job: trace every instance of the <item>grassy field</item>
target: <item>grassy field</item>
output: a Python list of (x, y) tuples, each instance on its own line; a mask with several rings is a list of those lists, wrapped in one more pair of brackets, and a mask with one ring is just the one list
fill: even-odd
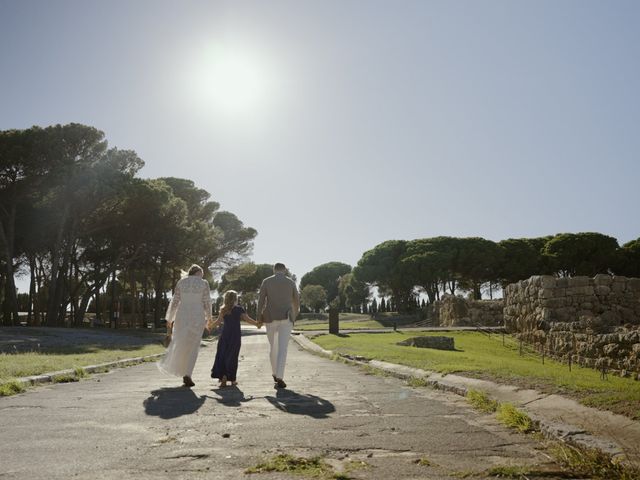
[[(383, 324), (375, 320), (369, 319), (368, 320), (348, 321), (344, 321), (340, 320), (339, 327), (341, 330), (346, 329), (377, 329), (386, 328)], [(296, 322), (295, 327), (296, 330), (307, 331), (317, 331), (328, 330), (328, 321), (324, 322), (308, 321), (310, 322)]]
[[(550, 393), (562, 393), (576, 398), (583, 404), (609, 410), (640, 421), (640, 382), (611, 375), (603, 381), (598, 371), (574, 366), (570, 372), (568, 366), (546, 358), (544, 367), (540, 357), (525, 349), (524, 355), (520, 357), (518, 344), (509, 337), (505, 337), (505, 347), (500, 335), (488, 335), (476, 332), (447, 332), (446, 336), (454, 337), (457, 351), (448, 351), (399, 346), (395, 343), (417, 334), (390, 333), (374, 334), (358, 333), (342, 336), (322, 335), (312, 339), (318, 344), (328, 350), (396, 363), (443, 373), (457, 373), (535, 389)], [(422, 333), (418, 335), (443, 335), (440, 333)]]
[[(400, 316), (390, 313), (377, 315), (376, 320), (367, 314), (341, 313), (339, 316), (339, 328), (342, 330), (371, 329), (392, 328), (395, 322), (397, 326), (405, 325), (417, 322), (417, 318), (413, 316)], [(295, 329), (303, 331), (317, 331), (328, 330), (328, 319), (304, 319), (304, 317), (296, 322)]]
[(80, 367), (134, 357), (144, 356), (163, 352), (164, 348), (159, 344), (151, 344), (130, 347), (110, 348), (103, 346), (96, 346), (84, 345), (80, 348), (71, 346), (59, 348), (51, 351), (16, 353), (0, 353), (0, 384), (7, 383), (18, 377), (34, 375), (55, 371)]

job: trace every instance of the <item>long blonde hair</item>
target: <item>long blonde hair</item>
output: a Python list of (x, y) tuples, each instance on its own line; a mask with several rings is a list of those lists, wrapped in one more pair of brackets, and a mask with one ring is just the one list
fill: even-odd
[(237, 303), (238, 299), (238, 293), (233, 290), (229, 290), (224, 293), (224, 302), (220, 310), (220, 313), (223, 317), (229, 313), (230, 313), (233, 308)]

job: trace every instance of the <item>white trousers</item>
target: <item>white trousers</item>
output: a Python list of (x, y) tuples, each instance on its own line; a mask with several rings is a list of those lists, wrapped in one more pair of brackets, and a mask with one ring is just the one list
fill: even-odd
[(265, 323), (267, 336), (270, 346), (270, 358), (272, 369), (272, 373), (276, 378), (283, 379), (289, 339), (293, 326), (292, 322), (287, 319), (283, 320), (275, 320), (270, 323)]

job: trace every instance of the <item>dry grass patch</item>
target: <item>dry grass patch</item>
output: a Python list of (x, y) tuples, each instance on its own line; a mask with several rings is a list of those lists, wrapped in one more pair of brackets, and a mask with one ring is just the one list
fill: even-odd
[(482, 412), (487, 413), (493, 413), (497, 411), (499, 404), (498, 402), (492, 399), (484, 392), (476, 390), (469, 390), (466, 397), (469, 404), (475, 409)]
[(296, 457), (286, 454), (279, 454), (245, 470), (245, 474), (253, 474), (275, 472), (281, 472), (296, 475), (308, 476), (314, 478), (325, 480), (333, 479), (338, 480), (349, 480), (350, 477), (345, 473), (336, 473), (332, 467), (319, 456), (307, 458), (303, 457)]

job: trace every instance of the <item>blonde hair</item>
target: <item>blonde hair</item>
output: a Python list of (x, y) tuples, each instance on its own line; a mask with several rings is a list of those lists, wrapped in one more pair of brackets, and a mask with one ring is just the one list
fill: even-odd
[(224, 302), (219, 312), (224, 316), (231, 312), (232, 308), (237, 304), (238, 298), (238, 293), (233, 290), (229, 290), (224, 293), (223, 298)]
[(197, 264), (193, 264), (189, 269), (188, 271), (188, 275), (190, 276), (199, 273), (203, 274), (204, 273), (202, 268), (198, 265)]

